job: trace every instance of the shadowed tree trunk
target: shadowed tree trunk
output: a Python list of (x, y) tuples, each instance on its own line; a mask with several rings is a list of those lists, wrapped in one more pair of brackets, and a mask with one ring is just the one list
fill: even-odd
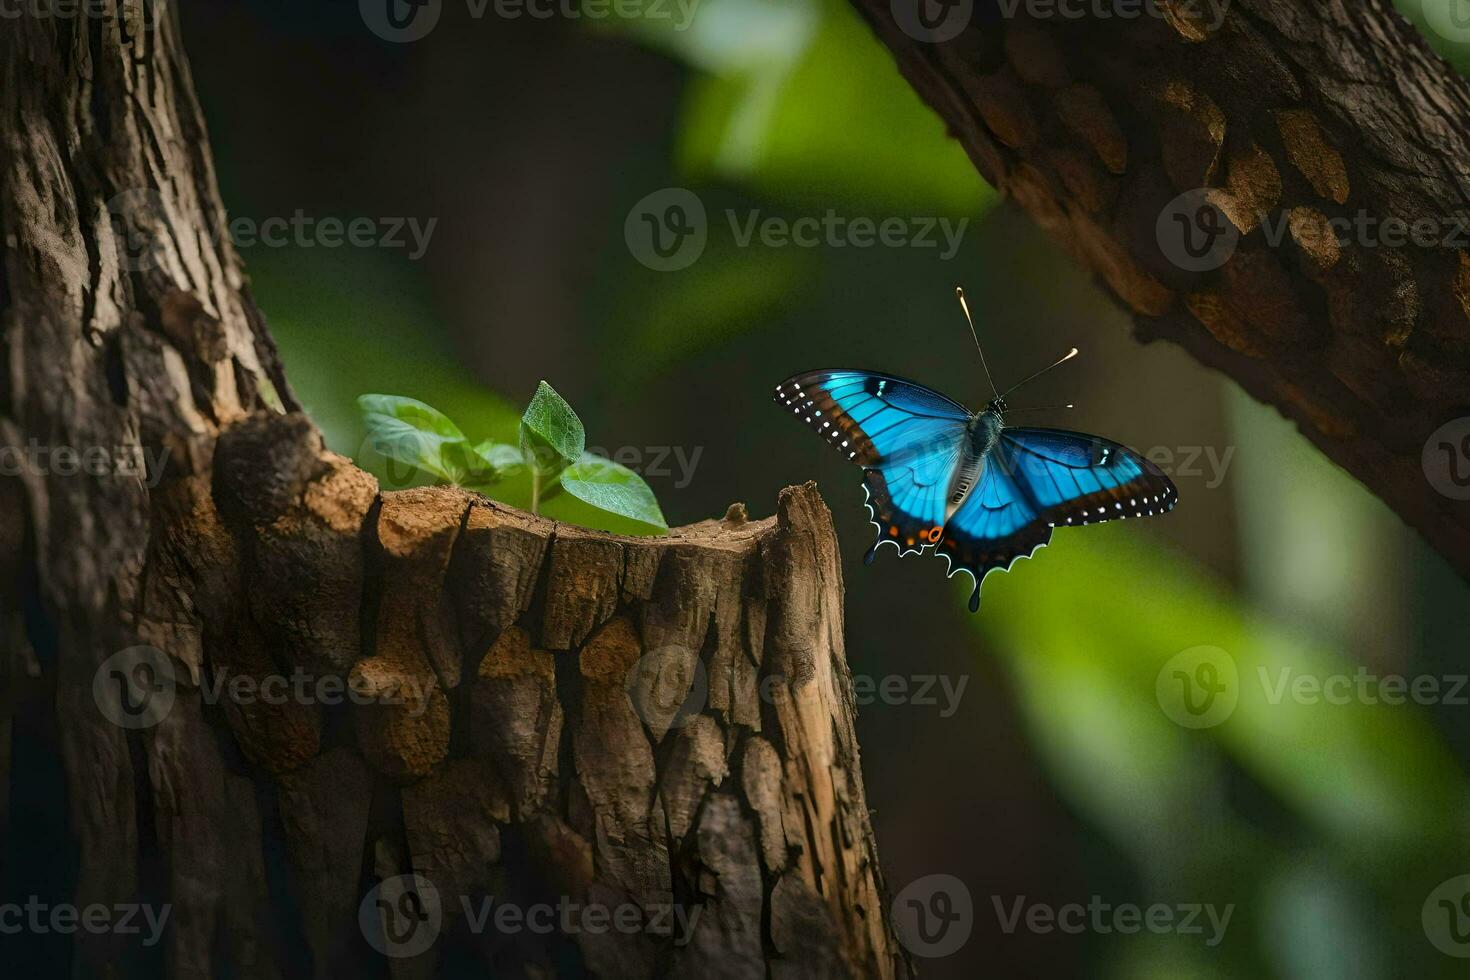
[[(1080, 262), (1092, 269), (1134, 319), (1140, 339), (1169, 338), (1287, 416), (1325, 453), (1377, 494), (1464, 575), (1470, 572), (1470, 421), (1440, 427), (1470, 413), (1470, 224), (1465, 161), (1470, 159), (1470, 86), (1437, 56), (1387, 0), (1168, 0), (1139, 4), (1028, 4), (1022, 0), (854, 0), (918, 93), (942, 116), (984, 177), (1007, 193)], [(1100, 7), (1114, 16), (1056, 14)]]
[(228, 238), (201, 119), (171, 8), (126, 2), (121, 16), (8, 20), (0, 38), (0, 447), (10, 474), (0, 480), (0, 637), (6, 696), (0, 733), (5, 900), (167, 909), (158, 939), (116, 929), (6, 936), (8, 959), (41, 970), (100, 976), (425, 976), (450, 974), (775, 977), (908, 975), (909, 965), (890, 929), (859, 765), (842, 631), (842, 582), (829, 514), (811, 485), (782, 492), (775, 518), (748, 522), (743, 510), (654, 539), (621, 538), (543, 521), (454, 489), (381, 493), (373, 478), (330, 452), (296, 404)]

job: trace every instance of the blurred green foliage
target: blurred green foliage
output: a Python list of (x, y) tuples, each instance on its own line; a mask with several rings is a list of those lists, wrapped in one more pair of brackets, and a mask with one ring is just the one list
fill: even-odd
[[(1348, 657), (1256, 613), (1225, 585), (1127, 522), (1059, 532), (1044, 552), (1045, 572), (1027, 563), (989, 580), (976, 628), (1008, 662), (1034, 742), (1060, 791), (1135, 863), (1153, 900), (1235, 902), (1242, 912), (1234, 927), (1259, 933), (1257, 943), (1230, 943), (1222, 957), (1180, 937), (1116, 937), (1107, 944), (1119, 976), (1385, 976), (1388, 935), (1417, 936), (1421, 903), (1461, 855), (1470, 802), (1459, 766), (1422, 707), (1357, 696), (1292, 695), (1295, 678), (1355, 677), (1361, 669)], [(1221, 689), (1237, 701), (1226, 717), (1199, 729), (1172, 721), (1161, 691), (1176, 681), (1167, 672), (1175, 656), (1205, 642), (1219, 648), (1234, 668)], [(1446, 964), (1434, 947), (1419, 940), (1395, 959), (1395, 975), (1427, 975)], [(1260, 793), (1276, 819), (1262, 827)]]
[(734, 182), (770, 200), (809, 207), (858, 206), (873, 209), (924, 209), (935, 215), (977, 215), (996, 198), (993, 190), (979, 178), (960, 145), (947, 137), (944, 126), (895, 71), (893, 57), (844, 0), (704, 0), (686, 30), (676, 30), (672, 21), (630, 20), (613, 25), (686, 62), (697, 71), (687, 89), (677, 142), (679, 170), (691, 180)]
[(1464, 0), (1394, 0), (1394, 6), (1422, 32), (1432, 48), (1463, 74), (1470, 70), (1470, 5)]

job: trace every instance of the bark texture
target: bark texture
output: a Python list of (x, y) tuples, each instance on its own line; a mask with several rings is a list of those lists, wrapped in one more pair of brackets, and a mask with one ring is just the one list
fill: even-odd
[[(938, 44), (917, 38), (950, 35), (934, 0), (852, 0), (894, 54), (905, 77), (947, 123), (984, 177), (1009, 195), (1104, 284), (1134, 318), (1140, 339), (1171, 339), (1292, 419), (1315, 444), (1385, 501), (1461, 572), (1470, 576), (1470, 505), (1438, 493), (1425, 476), (1426, 442), (1440, 425), (1470, 413), (1470, 214), (1464, 161), (1470, 158), (1470, 88), (1385, 0), (1166, 0), (1134, 6), (1135, 16), (1027, 16), (1027, 3), (975, 0), (965, 27)], [(1232, 255), (1219, 267), (1190, 272), (1174, 261), (1159, 223), (1179, 194), (1197, 190), (1241, 236)], [(1381, 241), (1382, 221), (1426, 222), (1428, 246)], [(913, 27), (918, 3), (926, 4), (935, 35)], [(1046, 5), (1033, 10), (1093, 10), (1094, 4)]]
[[(160, 944), (116, 931), (23, 937), (23, 964), (92, 976), (428, 976), (466, 969), (500, 975), (899, 976), (910, 970), (891, 933), (862, 785), (842, 633), (842, 586), (830, 516), (811, 485), (782, 492), (777, 517), (752, 523), (742, 509), (656, 540), (618, 538), (543, 521), (453, 489), (381, 493), (374, 479), (330, 452), (295, 403), (226, 233), (203, 125), (170, 7), (128, 1), (116, 16), (9, 20), (0, 36), (0, 448), (24, 458), (20, 478), (0, 478), (0, 638), (5, 697), (0, 724), (5, 890), (55, 903), (169, 905)], [(524, 908), (552, 905), (554, 929), (474, 927), (487, 897)], [(416, 952), (409, 934), (433, 912), (435, 942)], [(591, 920), (560, 917), (569, 904), (605, 910)]]

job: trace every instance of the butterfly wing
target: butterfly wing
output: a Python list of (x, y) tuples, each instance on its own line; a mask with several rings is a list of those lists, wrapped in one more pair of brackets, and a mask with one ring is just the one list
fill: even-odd
[(970, 601), (971, 612), (978, 610), (980, 588), (986, 574), (994, 568), (1009, 569), (1016, 559), (1029, 556), (1050, 541), (1052, 528), (1165, 513), (1177, 504), (1177, 490), (1167, 476), (1151, 462), (1120, 444), (1095, 436), (1062, 430), (1005, 427), (994, 449), (986, 457), (980, 480), (946, 527), (937, 552), (948, 559), (950, 576), (961, 570), (970, 572), (976, 583)]
[(1179, 499), (1175, 485), (1155, 464), (1126, 447), (1097, 436), (1063, 430), (1007, 427), (1001, 431), (999, 451), (1034, 499), (1042, 519), (1057, 526), (1097, 523), (1108, 520), (1153, 516), (1171, 511)]
[(975, 583), (968, 605), (972, 612), (978, 611), (980, 588), (986, 575), (995, 568), (1009, 569), (1019, 557), (1030, 557), (1050, 540), (1053, 528), (1041, 518), (1039, 508), (1003, 455), (1006, 450), (999, 444), (982, 460), (982, 469), (974, 487), (945, 527), (936, 552), (948, 561), (948, 578), (961, 571), (969, 572)]
[(775, 398), (840, 451), (845, 457), (863, 467), (868, 509), (880, 535), (865, 559), (871, 562), (880, 544), (890, 542), (904, 555), (921, 552), (938, 538), (951, 478), (967, 436), (966, 428), (972, 414), (963, 406), (923, 385), (885, 374), (851, 370), (825, 370), (798, 375), (777, 385)]

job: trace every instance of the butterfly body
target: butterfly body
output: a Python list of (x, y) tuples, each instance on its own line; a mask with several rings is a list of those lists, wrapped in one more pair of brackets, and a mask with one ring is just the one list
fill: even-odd
[(981, 478), (985, 458), (994, 448), (998, 441), (1003, 427), (1003, 420), (999, 412), (989, 410), (973, 415), (966, 428), (966, 441), (950, 484), (945, 509), (946, 524)]
[(883, 544), (891, 544), (904, 556), (933, 550), (949, 562), (949, 576), (965, 570), (975, 580), (969, 608), (978, 610), (981, 583), (991, 570), (1009, 567), (1048, 543), (1055, 527), (1155, 515), (1172, 509), (1178, 498), (1173, 484), (1154, 464), (1125, 447), (1096, 436), (1062, 430), (1007, 426), (1005, 401), (999, 395), (978, 413), (921, 384), (886, 374), (857, 370), (822, 370), (794, 376), (777, 386), (774, 397), (863, 469), (867, 505), (879, 535), (864, 559), (870, 564)]

